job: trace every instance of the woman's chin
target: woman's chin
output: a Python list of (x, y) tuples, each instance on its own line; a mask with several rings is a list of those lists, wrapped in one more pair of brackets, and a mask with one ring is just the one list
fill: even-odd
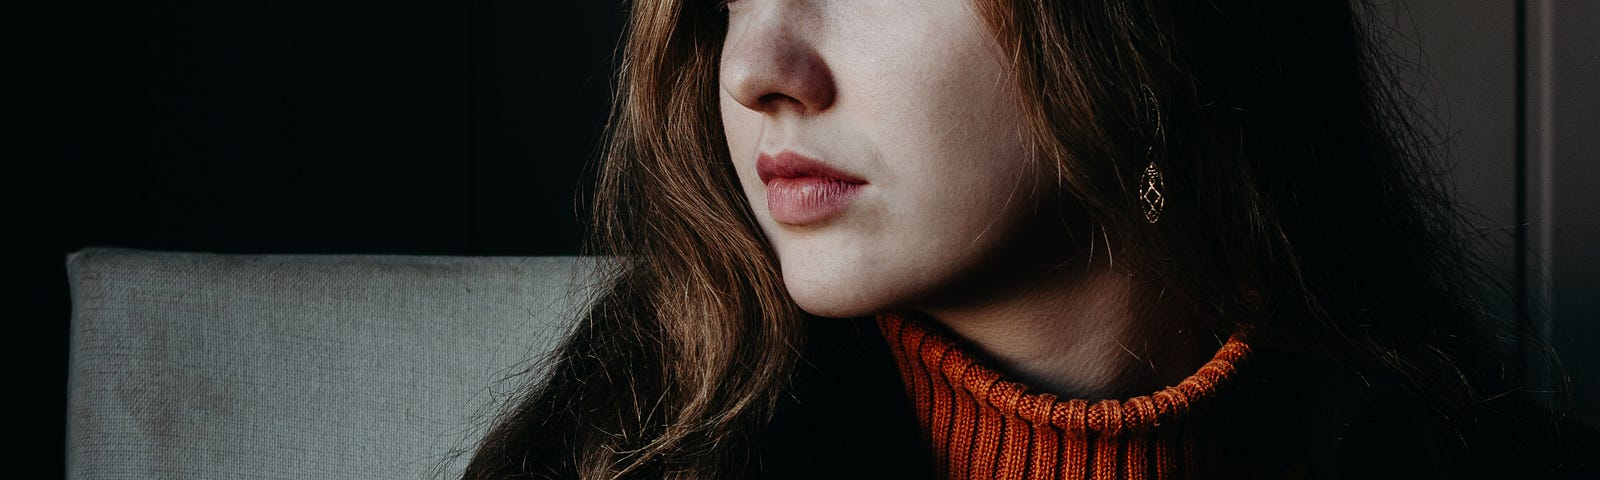
[(813, 316), (828, 318), (849, 318), (869, 316), (886, 311), (891, 303), (879, 289), (867, 287), (851, 281), (835, 277), (824, 281), (815, 281), (804, 278), (793, 278), (786, 274), (785, 281), (789, 294), (800, 309)]
[(801, 310), (813, 316), (828, 318), (846, 318), (863, 316), (876, 313), (862, 307), (849, 299), (823, 292), (810, 291), (803, 288), (799, 289), (791, 287), (789, 291), (790, 295)]

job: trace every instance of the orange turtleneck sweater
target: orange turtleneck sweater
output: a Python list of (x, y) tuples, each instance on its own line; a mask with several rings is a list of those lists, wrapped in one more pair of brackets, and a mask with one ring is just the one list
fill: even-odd
[(1172, 479), (1198, 476), (1216, 457), (1211, 434), (1197, 425), (1206, 418), (1209, 407), (1251, 354), (1241, 335), (1234, 334), (1207, 364), (1177, 385), (1148, 395), (1122, 400), (1061, 399), (1046, 393), (1030, 393), (1027, 386), (1008, 380), (915, 319), (884, 314), (877, 319), (913, 404), (925, 439), (930, 445), (937, 468), (944, 478), (1021, 479)]

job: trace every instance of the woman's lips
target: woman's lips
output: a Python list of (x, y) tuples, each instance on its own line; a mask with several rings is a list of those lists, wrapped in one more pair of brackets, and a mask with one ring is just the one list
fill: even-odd
[(767, 200), (769, 211), (776, 222), (792, 225), (804, 225), (822, 222), (843, 213), (850, 205), (851, 200), (867, 182), (859, 178), (798, 154), (786, 151), (775, 155), (762, 154), (758, 157), (757, 170), (758, 175), (767, 188)]

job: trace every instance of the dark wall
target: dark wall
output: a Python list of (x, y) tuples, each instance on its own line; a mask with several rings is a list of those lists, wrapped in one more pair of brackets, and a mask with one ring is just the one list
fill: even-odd
[(265, 1), (248, 2), (64, 0), (23, 16), (35, 37), (24, 103), (37, 109), (23, 129), (28, 145), (21, 171), (9, 181), (25, 242), (13, 273), (23, 280), (23, 315), (9, 350), (21, 356), (14, 364), (27, 391), (20, 409), (25, 458), (48, 478), (62, 473), (69, 306), (63, 267), (65, 254), (89, 245), (189, 251), (507, 255), (575, 254), (579, 249), (583, 193), (610, 102), (612, 57), (625, 11), (621, 0), (558, 2), (384, 0), (363, 2)]
[(573, 198), (605, 118), (610, 79), (608, 61), (618, 33), (619, 2), (433, 2), (402, 0), (351, 5), (346, 2), (206, 2), (155, 4), (78, 1), (58, 6), (47, 38), (51, 139), (46, 156), (57, 170), (60, 231), (67, 243), (106, 243), (153, 248), (242, 251), (374, 251), (460, 253), (572, 253), (578, 237)]
[[(1377, 18), (1399, 35), (1389, 46), (1416, 70), (1402, 80), (1436, 116), (1432, 119), (1442, 130), (1441, 144), (1454, 167), (1449, 176), (1463, 206), (1481, 215), (1472, 228), (1487, 235), (1481, 245), (1517, 297), (1488, 308), (1515, 317), (1522, 328), (1541, 333), (1553, 351), (1527, 351), (1529, 366), (1541, 369), (1555, 352), (1570, 382), (1571, 402), (1570, 418), (1600, 426), (1600, 340), (1600, 255), (1600, 188), (1600, 138), (1591, 133), (1600, 122), (1600, 72), (1600, 6), (1600, 2), (1469, 0), (1454, 2), (1413, 0), (1381, 3)], [(1567, 389), (1553, 382), (1540, 389), (1552, 391)]]

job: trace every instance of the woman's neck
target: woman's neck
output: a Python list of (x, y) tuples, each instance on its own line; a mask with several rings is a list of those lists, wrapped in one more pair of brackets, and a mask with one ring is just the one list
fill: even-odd
[(1034, 388), (1060, 396), (1089, 399), (1124, 398), (1149, 392), (1177, 383), (1200, 367), (1222, 342), (1197, 328), (1201, 323), (1158, 300), (1159, 295), (1112, 268), (1092, 262), (1088, 265), (1043, 267), (1021, 276), (1016, 268), (1003, 273), (1005, 278), (990, 278), (990, 287), (981, 296), (946, 296), (954, 301), (919, 309), (975, 348), (977, 353), (1007, 375)]

